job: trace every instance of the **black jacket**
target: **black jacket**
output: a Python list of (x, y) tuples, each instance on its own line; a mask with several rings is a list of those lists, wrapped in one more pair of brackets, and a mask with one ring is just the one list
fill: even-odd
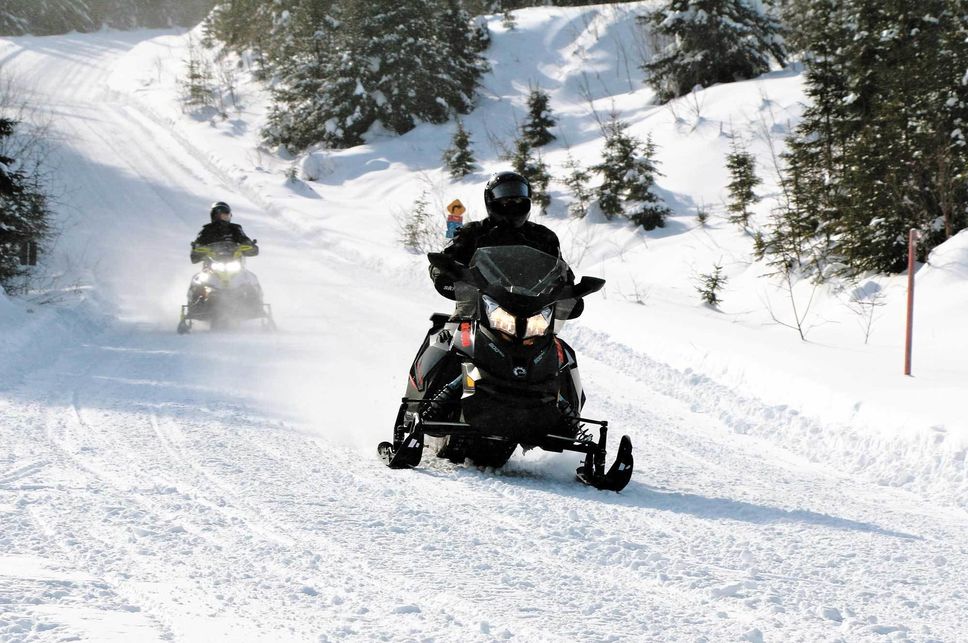
[[(529, 221), (519, 228), (497, 225), (490, 219), (468, 223), (458, 230), (454, 239), (442, 252), (465, 266), (468, 265), (475, 251), (482, 247), (521, 245), (528, 246), (555, 257), (560, 257), (560, 243), (556, 234), (547, 227)], [(452, 300), (456, 300), (453, 281), (431, 265), (430, 274), (436, 290), (445, 297)], [(578, 299), (570, 318), (578, 317), (584, 309), (583, 301)], [(573, 282), (573, 274), (569, 268), (569, 280)]]
[(217, 221), (203, 226), (192, 246), (191, 261), (196, 264), (203, 259), (203, 255), (198, 255), (194, 250), (194, 246), (202, 246), (223, 241), (228, 241), (253, 246), (252, 250), (246, 252), (245, 256), (255, 256), (259, 254), (259, 250), (253, 241), (244, 232), (240, 225), (222, 221)]

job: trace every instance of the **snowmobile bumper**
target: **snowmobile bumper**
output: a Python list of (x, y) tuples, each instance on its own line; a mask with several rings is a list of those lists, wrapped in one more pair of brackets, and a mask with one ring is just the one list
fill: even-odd
[[(605, 466), (607, 453), (606, 449), (608, 422), (581, 418), (574, 419), (583, 426), (575, 438), (547, 433), (534, 443), (527, 445), (558, 453), (569, 451), (586, 454), (576, 473), (576, 478), (582, 483), (602, 490), (621, 491), (630, 481), (634, 466), (631, 439), (626, 435), (622, 436), (616, 458), (606, 472)], [(489, 436), (465, 422), (423, 421), (418, 415), (410, 427), (400, 426), (396, 427), (394, 443), (382, 442), (378, 447), (378, 452), (386, 465), (391, 468), (413, 468), (419, 464), (424, 446), (425, 436), (467, 436), (487, 439), (508, 440), (506, 436)], [(593, 440), (584, 425), (595, 425), (599, 427), (598, 440)], [(404, 397), (404, 405), (414, 401)]]
[(180, 318), (177, 330), (178, 334), (186, 334), (192, 331), (192, 321), (203, 321), (214, 324), (220, 321), (247, 321), (253, 319), (261, 319), (266, 330), (275, 330), (276, 328), (270, 304), (262, 303), (248, 311), (234, 310), (229, 312), (216, 310), (211, 306), (204, 306), (185, 304), (181, 306)]

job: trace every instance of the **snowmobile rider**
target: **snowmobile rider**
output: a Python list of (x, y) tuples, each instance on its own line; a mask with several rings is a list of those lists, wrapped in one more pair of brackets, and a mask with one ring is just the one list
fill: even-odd
[[(453, 240), (442, 252), (466, 267), (478, 248), (497, 246), (528, 246), (555, 257), (560, 257), (560, 243), (556, 234), (545, 226), (527, 221), (531, 208), (532, 188), (527, 179), (516, 172), (506, 171), (493, 174), (484, 187), (484, 198), (488, 219), (471, 222), (458, 229)], [(474, 317), (477, 311), (477, 291), (468, 284), (457, 282), (431, 265), (430, 274), (438, 293), (457, 302), (454, 314), (450, 318), (451, 322)], [(426, 397), (427, 403), (422, 412), (424, 419), (433, 420), (442, 412), (448, 401), (459, 393), (461, 379), (459, 378)], [(444, 320), (434, 316), (432, 326), (418, 352), (418, 357), (433, 335), (443, 330)], [(572, 320), (582, 314), (584, 303), (579, 297), (567, 317)], [(574, 276), (569, 268), (568, 275), (569, 282), (574, 282)]]
[(228, 241), (244, 245), (252, 246), (251, 250), (244, 251), (245, 256), (255, 256), (259, 254), (259, 249), (255, 241), (247, 236), (240, 225), (231, 223), (232, 213), (230, 206), (226, 202), (219, 201), (212, 204), (210, 211), (211, 222), (203, 226), (196, 239), (192, 244), (191, 259), (192, 263), (198, 263), (204, 259), (204, 254), (196, 252), (195, 248), (217, 242)]
[[(531, 208), (532, 189), (527, 179), (516, 172), (504, 171), (491, 176), (484, 188), (484, 198), (488, 219), (471, 222), (458, 229), (452, 242), (442, 252), (466, 267), (479, 247), (520, 245), (528, 246), (555, 257), (560, 257), (560, 244), (557, 235), (547, 227), (528, 221)], [(476, 296), (466, 296), (456, 291), (454, 281), (432, 265), (429, 273), (436, 289), (443, 296), (458, 302), (452, 320), (470, 317), (474, 314), (476, 307)], [(578, 299), (568, 318), (573, 319), (580, 315), (584, 306), (583, 301)], [(573, 281), (573, 275), (569, 269), (569, 277)]]

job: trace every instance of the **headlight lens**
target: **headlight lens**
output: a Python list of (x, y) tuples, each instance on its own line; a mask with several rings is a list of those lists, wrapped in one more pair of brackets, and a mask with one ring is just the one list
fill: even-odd
[(486, 296), (483, 296), (487, 318), (491, 328), (505, 333), (513, 337), (516, 335), (516, 318), (498, 305), (497, 302)]
[(218, 272), (238, 272), (241, 268), (241, 262), (237, 261), (230, 261), (228, 262), (213, 262), (211, 265), (212, 270)]
[(528, 318), (525, 334), (525, 339), (537, 336), (544, 335), (547, 331), (551, 323), (553, 316), (553, 307), (548, 306), (539, 313)]

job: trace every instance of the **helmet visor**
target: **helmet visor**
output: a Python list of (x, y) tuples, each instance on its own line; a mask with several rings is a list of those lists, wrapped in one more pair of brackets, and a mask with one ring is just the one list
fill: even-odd
[(214, 207), (211, 212), (214, 215), (231, 214), (231, 209), (227, 206), (220, 205)]
[(496, 200), (488, 212), (495, 221), (512, 225), (514, 227), (520, 227), (527, 221), (531, 206), (531, 200), (525, 197), (509, 197)]
[(500, 183), (491, 189), (494, 199), (500, 199), (512, 197), (526, 198), (530, 198), (530, 188), (526, 183), (519, 181), (509, 181)]

